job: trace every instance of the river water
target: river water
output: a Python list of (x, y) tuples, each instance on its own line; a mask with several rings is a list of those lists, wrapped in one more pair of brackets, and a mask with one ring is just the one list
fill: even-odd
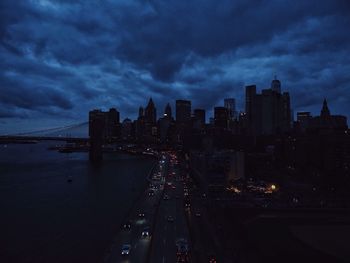
[[(105, 154), (103, 164), (99, 167), (90, 166), (88, 159), (88, 153), (77, 153), (65, 154), (47, 150), (48, 146), (56, 144), (58, 142), (43, 142), (36, 144), (16, 144), (0, 145), (0, 262), (103, 262), (103, 256), (113, 237), (118, 231), (122, 222), (128, 211), (146, 185), (147, 174), (154, 165), (155, 160), (144, 157), (121, 154)], [(71, 175), (72, 183), (66, 182)]]

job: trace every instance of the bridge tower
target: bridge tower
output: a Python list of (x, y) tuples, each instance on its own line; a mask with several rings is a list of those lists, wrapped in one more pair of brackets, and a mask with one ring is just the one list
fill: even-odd
[(103, 114), (99, 115), (97, 113), (94, 117), (89, 119), (89, 137), (90, 147), (89, 156), (89, 160), (94, 163), (101, 162), (103, 158), (103, 153), (102, 148), (104, 137), (105, 120), (105, 116)]

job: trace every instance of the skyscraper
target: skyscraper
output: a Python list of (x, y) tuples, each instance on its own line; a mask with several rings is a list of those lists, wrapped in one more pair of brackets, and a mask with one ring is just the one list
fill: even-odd
[(145, 122), (151, 124), (155, 124), (156, 122), (156, 109), (153, 101), (151, 97), (150, 99), (147, 106), (146, 106), (144, 114), (145, 114)]
[(176, 100), (176, 122), (180, 124), (184, 124), (189, 122), (191, 118), (191, 101), (185, 100)]
[(276, 77), (276, 75), (274, 80), (272, 80), (271, 85), (271, 90), (278, 93), (281, 93), (281, 83)]
[(250, 86), (246, 86), (246, 100), (245, 107), (246, 113), (245, 118), (247, 131), (252, 134), (257, 134), (260, 129), (261, 121), (261, 112), (259, 112), (259, 108), (261, 108), (261, 96), (257, 95), (256, 90), (256, 85), (248, 85)]
[(172, 112), (170, 104), (168, 103), (165, 108), (164, 117), (166, 117), (170, 119), (172, 119)]
[(215, 127), (223, 128), (227, 128), (228, 126), (228, 112), (226, 108), (224, 107), (215, 107), (214, 110), (214, 123)]
[(108, 114), (108, 118), (110, 123), (112, 123), (112, 125), (116, 125), (116, 124), (120, 123), (120, 113), (114, 108), (110, 108)]
[(279, 121), (281, 122), (280, 126), (281, 132), (285, 132), (290, 130), (292, 126), (292, 111), (290, 101), (290, 97), (289, 92), (283, 92), (282, 96), (281, 94), (281, 99), (282, 101), (280, 106), (281, 108), (282, 115), (278, 117), (280, 118)]
[(138, 118), (140, 118), (144, 117), (144, 109), (141, 105), (139, 108), (139, 113)]
[(235, 99), (233, 98), (226, 98), (228, 99), (224, 99), (224, 106), (227, 110), (229, 120), (234, 120), (236, 117), (236, 106)]
[(275, 78), (271, 83), (271, 88), (262, 90), (261, 94), (256, 94), (256, 85), (246, 86), (246, 100), (247, 126), (250, 133), (254, 135), (266, 134), (267, 135), (286, 132), (291, 129), (291, 118), (290, 97), (288, 92), (281, 93), (280, 86), (281, 88), (281, 82)]
[(313, 117), (310, 121), (310, 123), (309, 127), (314, 131), (331, 133), (332, 132), (340, 132), (341, 134), (348, 129), (347, 120), (346, 116), (340, 115), (331, 115), (331, 113), (328, 107), (328, 104), (326, 99), (324, 99), (321, 111), (320, 116)]
[(324, 98), (323, 105), (321, 111), (320, 117), (321, 116), (323, 118), (327, 118), (331, 115), (330, 112), (330, 111), (327, 104), (327, 100), (325, 99)]
[(202, 125), (206, 124), (205, 123), (206, 116), (205, 115), (205, 110), (203, 109), (194, 109), (194, 115), (195, 121), (197, 121)]
[(119, 136), (120, 120), (120, 114), (115, 108), (111, 108), (107, 113), (107, 128), (106, 126), (107, 132), (107, 136), (110, 137), (115, 137)]
[(253, 106), (255, 106), (254, 102), (256, 95), (256, 85), (248, 85), (250, 86), (246, 86), (246, 98), (245, 107), (247, 118), (250, 121), (252, 121), (254, 113), (253, 108)]

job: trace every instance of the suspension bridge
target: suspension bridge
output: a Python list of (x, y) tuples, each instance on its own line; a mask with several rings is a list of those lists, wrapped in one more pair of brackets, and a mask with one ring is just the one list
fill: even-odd
[(0, 142), (32, 142), (46, 140), (53, 140), (71, 142), (81, 142), (88, 141), (88, 122), (84, 122), (82, 123), (69, 125), (57, 127), (53, 127), (37, 130), (26, 132), (14, 133), (12, 134), (0, 135)]

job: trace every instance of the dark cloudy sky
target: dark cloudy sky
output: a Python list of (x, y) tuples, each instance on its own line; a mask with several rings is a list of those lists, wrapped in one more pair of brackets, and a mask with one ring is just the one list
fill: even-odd
[(225, 97), (237, 98), (238, 109), (244, 109), (244, 85), (255, 84), (261, 89), (269, 86), (275, 73), (282, 82), (282, 89), (290, 92), (294, 111), (309, 110), (318, 115), (324, 96), (328, 99), (332, 113), (348, 115), (350, 110), (350, 1), (295, 0), (291, 1), (275, 0), (219, 0), (183, 0), (169, 1), (161, 0), (145, 1), (123, 0), (118, 1), (60, 0), (0, 0), (0, 133), (56, 126), (86, 121), (88, 109), (116, 107), (124, 117), (135, 118), (139, 105), (145, 105), (151, 95), (158, 108), (158, 116), (163, 110), (165, 104), (179, 98), (191, 98), (193, 106), (210, 110), (213, 106), (222, 104)]

